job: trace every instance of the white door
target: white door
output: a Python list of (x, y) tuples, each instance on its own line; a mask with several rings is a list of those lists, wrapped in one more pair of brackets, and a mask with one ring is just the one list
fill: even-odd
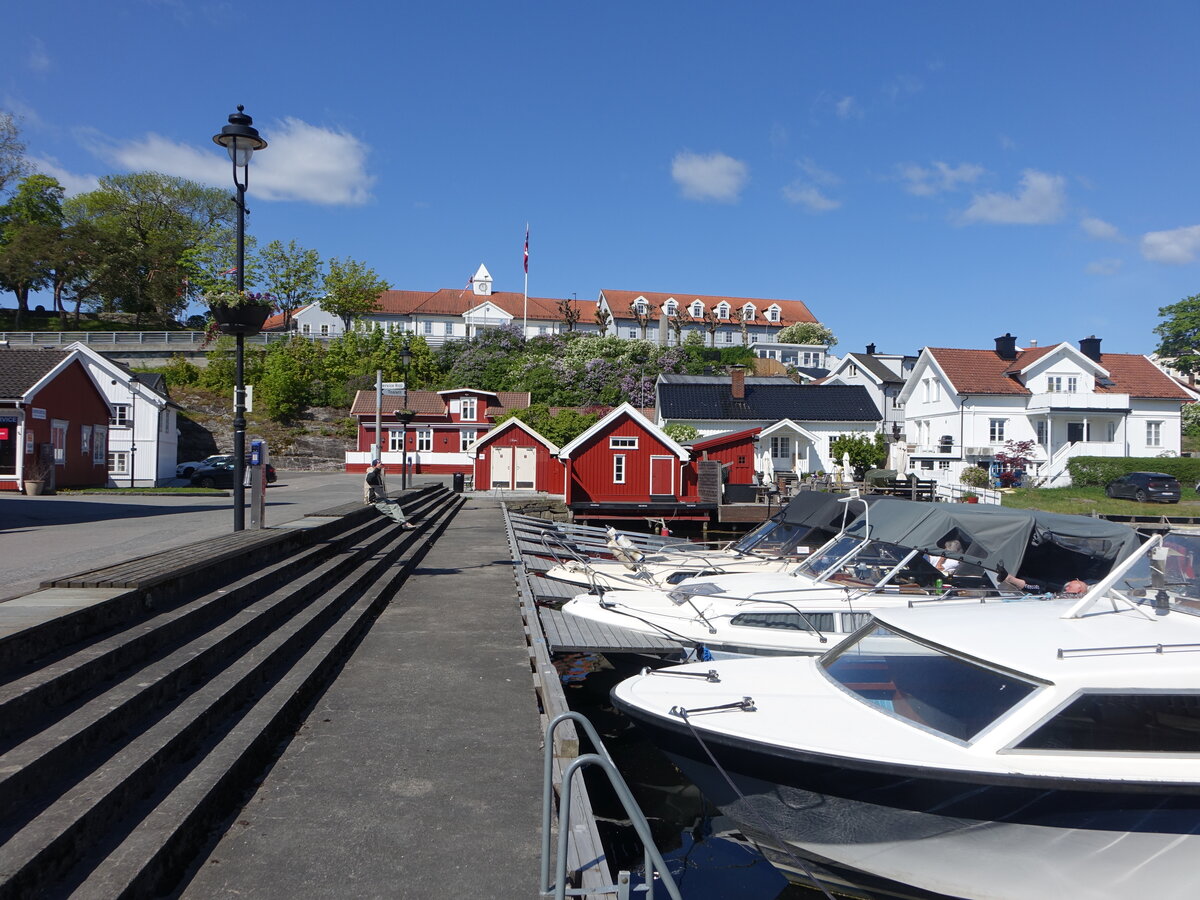
[(534, 490), (536, 486), (536, 449), (532, 447), (515, 447), (516, 456), (515, 461), (514, 488), (520, 490)]
[(512, 486), (513, 466), (513, 447), (494, 447), (491, 456), (491, 487), (508, 489)]

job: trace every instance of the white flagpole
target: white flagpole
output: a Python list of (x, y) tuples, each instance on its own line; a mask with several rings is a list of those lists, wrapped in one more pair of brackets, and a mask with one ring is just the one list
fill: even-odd
[(528, 282), (529, 239), (529, 225), (527, 222), (524, 250), (524, 291), (523, 314), (523, 337), (528, 338), (527, 325)]

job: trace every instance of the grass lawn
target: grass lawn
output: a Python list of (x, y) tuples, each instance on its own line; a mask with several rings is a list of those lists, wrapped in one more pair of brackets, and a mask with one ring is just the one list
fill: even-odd
[(1021, 488), (1004, 492), (1003, 505), (1009, 507), (1038, 509), (1058, 513), (1087, 515), (1093, 513), (1107, 515), (1200, 517), (1200, 496), (1190, 486), (1184, 485), (1181, 501), (1177, 504), (1141, 503), (1132, 500), (1107, 498), (1102, 487), (1072, 487), (1048, 489), (1036, 488)]

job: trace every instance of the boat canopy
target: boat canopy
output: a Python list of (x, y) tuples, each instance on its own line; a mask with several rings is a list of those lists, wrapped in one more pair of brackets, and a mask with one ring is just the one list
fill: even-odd
[(814, 491), (801, 491), (792, 498), (779, 515), (781, 521), (793, 525), (812, 528), (819, 528), (836, 532), (842, 529), (844, 515), (846, 525), (862, 515), (865, 508), (863, 501), (871, 503), (885, 498), (881, 495), (866, 495), (844, 503), (850, 495), (845, 493)]
[[(869, 515), (858, 519), (846, 529), (848, 535), (915, 548), (927, 553), (948, 556), (994, 571), (1005, 570), (1053, 587), (1075, 578), (1092, 581), (1102, 578), (1117, 563), (1131, 555), (1142, 542), (1132, 527), (1102, 519), (988, 505), (919, 502), (888, 498), (870, 505)], [(959, 540), (962, 551), (945, 550), (950, 540)]]

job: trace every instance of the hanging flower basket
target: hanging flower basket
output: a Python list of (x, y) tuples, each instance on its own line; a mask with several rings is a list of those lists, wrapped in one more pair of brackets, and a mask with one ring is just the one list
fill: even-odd
[(416, 414), (415, 411), (404, 409), (397, 411), (395, 414), (396, 420), (402, 424), (407, 425), (413, 420)]
[(264, 323), (273, 311), (273, 298), (268, 294), (226, 292), (210, 296), (206, 298), (216, 326), (220, 332), (230, 335), (252, 335), (260, 332)]

